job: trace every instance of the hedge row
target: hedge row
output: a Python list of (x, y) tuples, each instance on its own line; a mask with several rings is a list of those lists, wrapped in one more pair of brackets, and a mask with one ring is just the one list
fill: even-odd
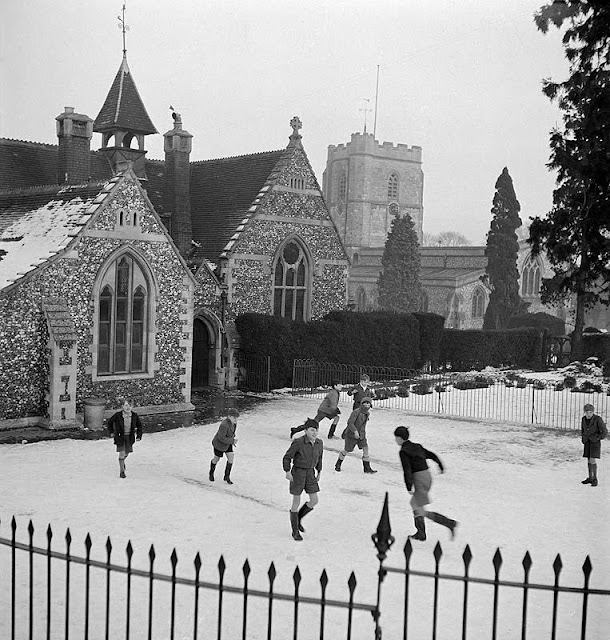
[(538, 329), (530, 328), (524, 329), (509, 329), (501, 331), (479, 330), (459, 330), (445, 329), (442, 336), (440, 354), (440, 363), (456, 371), (475, 369), (479, 370), (487, 366), (499, 367), (504, 366), (515, 366), (527, 368), (538, 368), (541, 360), (542, 336)]

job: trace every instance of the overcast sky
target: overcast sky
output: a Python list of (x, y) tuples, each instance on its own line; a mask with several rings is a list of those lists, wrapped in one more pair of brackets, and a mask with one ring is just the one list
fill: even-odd
[[(559, 111), (541, 93), (542, 78), (564, 79), (567, 69), (558, 32), (544, 35), (536, 30), (532, 16), (543, 0), (173, 0), (127, 0), (127, 59), (136, 84), (150, 116), (160, 134), (172, 127), (169, 104), (182, 114), (184, 127), (194, 136), (192, 161), (279, 149), (288, 143), (290, 117), (300, 115), (304, 145), (321, 187), (328, 146), (349, 142), (352, 132), (363, 132), (366, 105), (367, 131), (373, 133), (377, 64), (380, 68), (376, 139), (423, 147), (424, 195), (424, 231), (457, 230), (477, 244), (486, 242), (495, 181), (505, 165), (509, 168), (522, 209), (522, 220), (550, 210), (554, 178), (545, 167), (549, 154), (549, 130), (561, 121)], [(56, 144), (55, 119), (67, 104), (95, 119), (122, 60), (122, 35), (117, 22), (122, 0), (1, 0), (1, 55), (0, 136)], [(146, 138), (149, 158), (163, 158), (162, 134)], [(95, 133), (92, 148), (100, 148), (101, 136)]]

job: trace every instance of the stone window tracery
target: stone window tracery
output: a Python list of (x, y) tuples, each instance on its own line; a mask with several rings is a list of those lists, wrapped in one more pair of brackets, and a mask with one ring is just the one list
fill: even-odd
[(484, 317), (485, 309), (485, 295), (483, 291), (479, 286), (473, 293), (472, 300), (472, 318), (480, 318)]
[(274, 271), (273, 309), (274, 315), (289, 318), (295, 320), (306, 320), (308, 315), (309, 291), (311, 277), (309, 261), (303, 246), (297, 240), (292, 239), (280, 248), (275, 262)]
[(347, 185), (347, 180), (345, 172), (343, 172), (339, 175), (338, 186), (338, 193), (339, 199), (343, 201), (346, 199)]
[(540, 266), (536, 259), (530, 257), (524, 266), (522, 273), (521, 284), (521, 291), (522, 295), (538, 295), (540, 290), (541, 271)]
[(113, 375), (145, 372), (147, 368), (147, 349), (150, 288), (148, 281), (136, 259), (128, 254), (123, 254), (108, 267), (101, 281), (99, 288), (97, 370), (98, 375)]
[(388, 199), (394, 200), (398, 200), (398, 177), (396, 173), (392, 173), (388, 179), (388, 184), (387, 193)]

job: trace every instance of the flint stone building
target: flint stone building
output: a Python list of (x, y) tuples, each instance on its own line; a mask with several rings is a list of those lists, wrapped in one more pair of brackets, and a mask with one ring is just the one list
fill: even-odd
[[(329, 311), (347, 307), (347, 256), (302, 144), (299, 118), (293, 118), (287, 147), (274, 151), (196, 162), (190, 160), (193, 136), (183, 128), (181, 116), (174, 112), (172, 126), (164, 135), (165, 160), (146, 159), (146, 137), (157, 133), (140, 98), (125, 55), (96, 120), (67, 107), (56, 119), (58, 145), (0, 138), (0, 382), (5, 390), (0, 401), (0, 426), (35, 424), (66, 427), (73, 422), (85, 399), (97, 395), (113, 406), (119, 396), (131, 396), (141, 411), (168, 411), (189, 409), (193, 385), (231, 388), (237, 385), (239, 337), (234, 328), (234, 318), (247, 311), (305, 320), (320, 318)], [(94, 131), (102, 135), (100, 149), (90, 149)]]

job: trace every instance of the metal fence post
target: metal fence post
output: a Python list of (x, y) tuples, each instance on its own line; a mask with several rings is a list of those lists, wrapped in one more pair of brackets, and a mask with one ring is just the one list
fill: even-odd
[(382, 636), (382, 631), (379, 623), (379, 619), (381, 614), (380, 608), (381, 586), (387, 572), (384, 567), (383, 563), (387, 556), (387, 552), (389, 551), (395, 540), (391, 533), (391, 527), (389, 515), (388, 496), (388, 492), (386, 492), (382, 512), (376, 533), (371, 536), (377, 550), (377, 556), (379, 563), (377, 593), (377, 597), (375, 610), (372, 614), (375, 621), (375, 640), (381, 640)]

